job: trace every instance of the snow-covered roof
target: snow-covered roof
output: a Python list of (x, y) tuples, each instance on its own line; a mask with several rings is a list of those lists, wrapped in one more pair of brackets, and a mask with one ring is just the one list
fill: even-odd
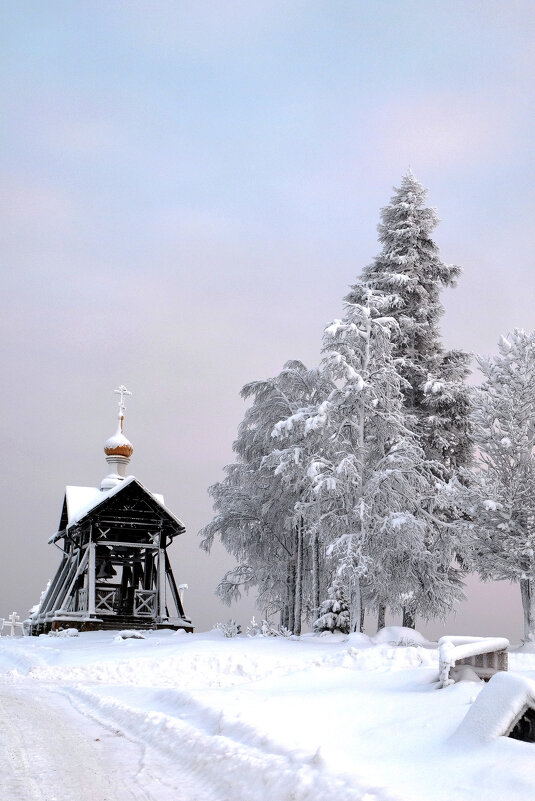
[[(135, 482), (150, 496), (154, 499), (165, 512), (183, 529), (185, 528), (182, 522), (166, 507), (163, 495), (151, 492), (134, 476), (127, 476), (124, 480), (108, 490), (103, 490), (93, 487), (67, 486), (65, 492), (65, 502), (67, 510), (67, 529), (82, 520), (88, 513), (114, 496), (118, 494), (128, 486)], [(62, 532), (58, 531), (49, 540), (49, 544), (62, 537)]]
[(100, 489), (95, 487), (67, 486), (65, 490), (65, 497), (67, 512), (68, 526), (74, 522), (82, 515), (102, 500), (103, 493)]
[(501, 736), (508, 736), (517, 722), (528, 708), (535, 709), (535, 681), (522, 676), (503, 672), (495, 674), (483, 688), (453, 736), (454, 740), (489, 741)]

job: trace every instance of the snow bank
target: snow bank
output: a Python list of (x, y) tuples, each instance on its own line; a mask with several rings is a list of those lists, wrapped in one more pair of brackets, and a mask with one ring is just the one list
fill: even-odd
[(208, 714), (204, 731), (184, 720), (158, 711), (146, 711), (134, 708), (112, 697), (103, 697), (93, 691), (79, 687), (70, 691), (69, 696), (77, 698), (87, 713), (101, 722), (110, 722), (121, 727), (124, 732), (147, 745), (154, 746), (171, 758), (182, 762), (190, 772), (215, 785), (222, 797), (238, 801), (321, 801), (334, 797), (338, 801), (387, 801), (394, 797), (381, 788), (359, 785), (354, 776), (333, 775), (326, 770), (320, 752), (308, 753), (298, 752), (278, 746), (243, 724), (227, 723), (223, 714)]
[(86, 632), (74, 640), (43, 637), (12, 641), (4, 652), (18, 669), (24, 670), (29, 677), (48, 682), (93, 683), (152, 686), (156, 675), (159, 687), (204, 688), (229, 688), (272, 676), (282, 676), (316, 667), (327, 670), (339, 667), (355, 670), (384, 670), (386, 665), (392, 670), (437, 665), (437, 652), (416, 647), (394, 647), (385, 644), (374, 646), (366, 635), (354, 634), (342, 639), (304, 635), (301, 639), (246, 637), (225, 638), (219, 631), (181, 636), (168, 631), (145, 631), (145, 639), (123, 638), (115, 632)]

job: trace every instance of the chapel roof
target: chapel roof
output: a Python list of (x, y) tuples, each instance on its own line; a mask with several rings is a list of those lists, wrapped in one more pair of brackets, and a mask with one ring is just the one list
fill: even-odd
[(71, 527), (82, 522), (84, 518), (95, 512), (97, 508), (103, 506), (130, 486), (135, 485), (145, 494), (155, 501), (171, 522), (175, 524), (178, 534), (185, 532), (185, 525), (166, 507), (163, 495), (151, 492), (134, 476), (127, 476), (124, 480), (107, 490), (92, 487), (66, 486), (59, 529), (49, 540), (49, 544), (64, 536), (66, 531)]

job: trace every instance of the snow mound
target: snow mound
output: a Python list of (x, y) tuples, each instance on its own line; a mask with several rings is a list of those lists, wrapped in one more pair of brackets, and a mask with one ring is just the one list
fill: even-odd
[(428, 645), (429, 643), (423, 635), (414, 629), (400, 626), (389, 626), (380, 630), (371, 640), (375, 644), (386, 644), (403, 647), (414, 647)]
[(469, 665), (461, 664), (450, 669), (449, 675), (453, 682), (454, 683), (465, 681), (482, 682), (482, 681), (473, 668)]
[(133, 639), (145, 639), (145, 635), (141, 632), (136, 630), (124, 630), (120, 631), (114, 641), (120, 640)]
[(70, 627), (69, 628), (49, 631), (46, 636), (51, 637), (78, 637), (79, 633), (78, 629)]

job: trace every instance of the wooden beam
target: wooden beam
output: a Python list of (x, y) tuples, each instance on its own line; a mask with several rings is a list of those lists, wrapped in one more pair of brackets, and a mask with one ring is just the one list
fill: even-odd
[(69, 561), (69, 559), (64, 555), (48, 590), (41, 604), (39, 614), (44, 614), (50, 602), (50, 599), (55, 595), (58, 583)]
[(66, 611), (66, 607), (70, 598), (76, 581), (85, 568), (89, 555), (87, 548), (81, 560), (78, 565), (75, 575), (71, 582), (65, 595), (59, 611)]
[(161, 547), (158, 552), (158, 586), (159, 608), (159, 615), (162, 620), (166, 615), (166, 582), (165, 559), (165, 551)]
[(95, 602), (96, 604), (95, 596), (96, 596), (95, 592), (96, 578), (95, 573), (96, 569), (95, 550), (95, 543), (91, 541), (88, 546), (89, 559), (88, 568), (88, 614), (95, 614)]
[(153, 515), (144, 517), (136, 515), (129, 515), (125, 513), (124, 515), (119, 514), (103, 518), (98, 518), (98, 525), (108, 526), (107, 525), (123, 524), (135, 526), (137, 525), (154, 528), (158, 526), (160, 522), (159, 518)]
[(152, 590), (153, 588), (154, 559), (154, 554), (150, 551), (146, 551), (144, 558), (144, 590)]
[(97, 544), (100, 544), (106, 546), (127, 547), (143, 549), (153, 549), (158, 550), (158, 544), (146, 543), (142, 542), (138, 543), (129, 542), (125, 541), (125, 542), (113, 540), (114, 541), (103, 539), (105, 540), (96, 540)]
[(184, 611), (179, 592), (175, 581), (174, 576), (167, 552), (165, 550), (165, 555), (166, 571), (175, 605), (177, 610), (178, 616), (184, 618)]
[(66, 555), (65, 560), (58, 570), (57, 581), (55, 580), (51, 589), (52, 590), (47, 596), (40, 612), (41, 615), (54, 610), (57, 598), (58, 598), (68, 578), (72, 563), (74, 557)]
[(69, 560), (68, 570), (63, 581), (62, 582), (54, 602), (54, 605), (50, 612), (54, 612), (58, 610), (58, 604), (60, 609), (64, 601), (66, 591), (76, 571), (77, 565), (75, 559)]

